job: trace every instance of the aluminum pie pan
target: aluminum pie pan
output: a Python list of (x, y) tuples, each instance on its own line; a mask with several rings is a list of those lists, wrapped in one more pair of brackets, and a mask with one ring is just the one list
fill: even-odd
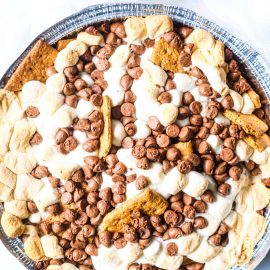
[[(116, 18), (123, 18), (129, 16), (144, 16), (156, 14), (168, 14), (174, 21), (182, 23), (189, 26), (202, 28), (213, 34), (216, 38), (220, 40), (235, 53), (247, 78), (254, 88), (258, 90), (265, 98), (266, 103), (270, 97), (270, 67), (260, 54), (244, 42), (240, 40), (219, 26), (194, 12), (188, 9), (158, 4), (103, 4), (88, 7), (62, 20), (46, 30), (35, 39), (8, 69), (0, 80), (0, 88), (3, 88), (4, 84), (27, 54), (38, 39), (42, 39), (50, 44), (54, 44), (58, 40), (66, 36), (79, 30), (87, 25)], [(236, 266), (230, 269), (237, 270), (241, 270), (254, 269), (261, 261), (265, 256), (270, 248), (270, 212), (268, 208), (265, 215), (267, 220), (267, 226), (265, 234), (257, 244), (254, 250), (251, 262), (245, 266)], [(19, 238), (14, 239), (8, 238), (0, 225), (0, 239), (8, 250), (29, 270), (34, 270), (34, 263), (23, 253), (23, 245)], [(3, 211), (3, 205), (0, 203), (0, 216)]]

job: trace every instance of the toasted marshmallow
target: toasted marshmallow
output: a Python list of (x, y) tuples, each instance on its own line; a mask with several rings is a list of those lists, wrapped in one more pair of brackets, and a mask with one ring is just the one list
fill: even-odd
[(141, 66), (143, 69), (143, 75), (142, 75), (149, 84), (163, 86), (165, 85), (167, 78), (168, 77), (166, 72), (160, 67), (154, 64), (150, 61), (146, 60), (142, 59), (144, 60), (141, 60)]
[(52, 235), (45, 235), (41, 237), (41, 242), (44, 253), (46, 257), (53, 259), (60, 259), (64, 258), (64, 254), (63, 249), (58, 243), (58, 239), (56, 236)]
[(233, 105), (232, 109), (238, 112), (242, 112), (241, 111), (244, 104), (244, 102), (243, 98), (239, 93), (235, 91), (230, 89), (229, 93), (233, 101)]
[(37, 207), (40, 211), (44, 211), (47, 206), (54, 204), (59, 202), (60, 198), (60, 194), (54, 189), (50, 186), (49, 185), (45, 185), (36, 195), (34, 198), (34, 201)]
[(145, 20), (146, 27), (149, 38), (154, 39), (160, 36), (165, 33), (173, 30), (173, 23), (170, 17), (166, 15), (152, 15), (146, 17)]
[(127, 41), (131, 43), (135, 41), (140, 41), (146, 38), (147, 36), (147, 32), (145, 23), (145, 19), (141, 17), (130, 17), (124, 22), (125, 30), (125, 31), (127, 35)]
[(71, 50), (73, 50), (77, 52), (79, 56), (83, 55), (86, 52), (88, 48), (86, 44), (86, 43), (83, 42), (79, 40), (71, 40), (73, 41), (69, 42), (67, 46), (65, 47)]
[(161, 105), (159, 108), (158, 114), (158, 118), (160, 122), (162, 125), (167, 126), (175, 122), (177, 118), (178, 112), (178, 107), (170, 103), (163, 103), (165, 104), (161, 104)]
[(62, 92), (66, 82), (66, 78), (65, 78), (64, 74), (60, 73), (58, 73), (51, 75), (46, 81), (46, 85), (47, 91), (55, 92), (56, 93), (60, 93)]
[(187, 179), (187, 183), (185, 187), (183, 189), (184, 192), (193, 197), (197, 197), (202, 195), (207, 188), (208, 186), (208, 181), (206, 177), (200, 173), (199, 173), (195, 171), (191, 171), (186, 175)]
[(126, 137), (126, 133), (123, 124), (118, 120), (112, 120), (112, 133), (113, 135), (112, 144), (119, 147), (120, 145), (121, 147), (122, 140)]
[(198, 248), (193, 252), (187, 255), (188, 259), (189, 257), (190, 259), (200, 263), (204, 263), (208, 261), (213, 258), (220, 252), (221, 248), (220, 246), (213, 246), (209, 244), (207, 238), (202, 240)]
[(14, 189), (16, 185), (17, 177), (17, 175), (15, 174), (10, 170), (2, 163), (0, 163), (0, 176), (1, 174), (0, 183), (1, 183), (7, 186), (12, 189)]
[(58, 93), (46, 91), (42, 96), (39, 103), (38, 108), (39, 110), (42, 115), (51, 116), (56, 110), (60, 108), (64, 102), (64, 96)]
[(205, 30), (203, 29), (197, 28), (192, 31), (192, 33), (184, 40), (188, 43), (193, 43), (196, 48), (200, 48), (200, 49), (209, 51), (210, 50), (214, 48), (215, 44), (215, 40), (212, 35), (212, 34)]
[(188, 235), (183, 235), (183, 236), (179, 238), (174, 240), (178, 247), (178, 253), (184, 256), (188, 255), (188, 254), (193, 252), (199, 246), (200, 242), (200, 238), (198, 234), (194, 232)]
[(60, 73), (67, 67), (75, 65), (78, 62), (79, 58), (77, 51), (69, 49), (70, 48), (65, 48), (59, 52), (55, 60), (55, 69)]
[(94, 45), (100, 45), (104, 44), (104, 40), (102, 35), (98, 34), (100, 35), (92, 35), (86, 32), (80, 32), (77, 36), (77, 40), (82, 42), (89, 46)]
[(238, 157), (239, 157), (240, 161), (248, 161), (251, 156), (253, 153), (253, 148), (247, 144), (247, 143), (242, 140), (238, 140), (236, 144), (235, 152)]
[(163, 251), (159, 256), (155, 264), (158, 267), (162, 269), (173, 270), (178, 270), (181, 265), (183, 261), (183, 257), (182, 256), (178, 254), (174, 256), (172, 256), (168, 255), (166, 251)]
[(67, 127), (71, 125), (72, 125), (73, 121), (76, 116), (76, 114), (75, 109), (65, 104), (59, 108), (54, 114), (52, 118), (52, 120), (56, 126), (60, 128), (63, 127)]
[(2, 122), (1, 124), (0, 122), (0, 139), (1, 143), (0, 148), (0, 155), (4, 156), (9, 150), (9, 145), (13, 130), (13, 124), (11, 123), (6, 122)]
[(27, 207), (26, 201), (15, 200), (11, 200), (13, 201), (5, 202), (4, 205), (5, 211), (16, 216), (21, 219), (25, 219), (29, 217), (29, 213)]
[(136, 127), (136, 132), (133, 136), (133, 139), (142, 139), (147, 137), (151, 134), (151, 130), (145, 121), (140, 120), (136, 120), (134, 123)]
[(143, 252), (142, 250), (137, 243), (131, 243), (129, 241), (125, 247), (118, 250), (118, 255), (124, 263), (128, 265), (129, 264), (135, 261), (140, 257), (142, 256)]
[(130, 55), (129, 45), (121, 45), (120, 46), (116, 48), (116, 49), (112, 55), (109, 59), (109, 61), (112, 67), (122, 67), (126, 64), (128, 59)]
[(27, 153), (15, 152), (11, 151), (6, 154), (4, 159), (4, 163), (6, 167), (16, 174), (22, 174), (31, 172), (36, 165), (36, 160), (35, 156), (31, 153)]
[(22, 88), (22, 94), (23, 108), (26, 109), (28, 105), (37, 106), (38, 103), (41, 97), (45, 92), (46, 91), (46, 87), (44, 83), (37, 81), (29, 81), (25, 83)]

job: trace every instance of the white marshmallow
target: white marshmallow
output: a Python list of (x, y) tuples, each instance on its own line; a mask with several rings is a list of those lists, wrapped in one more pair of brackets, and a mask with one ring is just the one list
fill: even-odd
[(179, 91), (175, 89), (171, 90), (170, 90), (167, 92), (171, 94), (171, 103), (176, 106), (179, 107), (181, 105), (182, 101), (183, 92)]
[(216, 118), (214, 119), (216, 123), (220, 124), (225, 126), (230, 125), (230, 120), (223, 116), (222, 113), (219, 112), (217, 116), (218, 117), (214, 117)]
[(128, 169), (134, 169), (138, 166), (136, 166), (137, 160), (132, 154), (132, 149), (130, 148), (120, 148), (117, 152), (117, 157), (119, 161), (124, 163)]
[(201, 196), (208, 187), (208, 181), (206, 177), (200, 173), (199, 173), (195, 171), (191, 171), (186, 175), (187, 179), (187, 184), (183, 189), (184, 192), (193, 197), (196, 197)]
[(49, 91), (57, 93), (61, 93), (64, 87), (66, 82), (66, 78), (65, 78), (64, 74), (60, 73), (58, 73), (51, 75), (46, 81), (46, 85), (47, 91)]
[(37, 106), (38, 103), (41, 97), (46, 90), (46, 88), (45, 84), (38, 81), (29, 81), (25, 83), (22, 88), (22, 94), (23, 108), (25, 109), (28, 105)]
[(97, 110), (97, 106), (96, 108), (91, 102), (86, 101), (82, 99), (80, 99), (77, 105), (76, 110), (77, 115), (79, 118), (83, 118), (88, 116), (90, 114), (95, 110)]
[(173, 79), (176, 84), (176, 88), (179, 90), (184, 92), (189, 91), (195, 88), (195, 83), (196, 79), (183, 73), (175, 73), (174, 79)]
[(164, 180), (161, 186), (161, 190), (163, 190), (167, 193), (174, 195), (183, 189), (187, 183), (187, 180), (185, 175), (180, 173), (178, 169), (175, 167), (165, 174)]
[(255, 110), (255, 106), (252, 101), (250, 97), (247, 93), (244, 93), (242, 97), (243, 97), (243, 106), (241, 110), (241, 113), (246, 114), (250, 114)]
[(88, 87), (93, 85), (94, 83), (93, 79), (92, 78), (89, 74), (85, 72), (81, 72), (80, 75), (81, 79), (85, 81), (86, 82)]
[(165, 126), (167, 126), (175, 122), (177, 118), (178, 114), (178, 107), (170, 103), (163, 103), (165, 104), (161, 104), (161, 105), (159, 108), (158, 114), (158, 118), (161, 124)]
[(147, 137), (151, 134), (151, 130), (145, 121), (140, 120), (136, 120), (134, 123), (136, 127), (136, 132), (133, 136), (133, 139), (142, 139)]
[(189, 125), (190, 123), (188, 116), (186, 119), (181, 120), (177, 120), (176, 122), (179, 127), (183, 127)]
[(39, 224), (42, 220), (42, 217), (40, 213), (38, 211), (37, 213), (31, 214), (28, 219), (29, 219), (30, 222), (35, 224)]
[(122, 140), (126, 137), (126, 133), (123, 124), (118, 120), (114, 120), (113, 118), (112, 123), (112, 133), (113, 135), (112, 144), (116, 146), (121, 146)]
[(52, 235), (45, 235), (40, 238), (43, 250), (46, 257), (54, 259), (59, 259), (64, 258), (63, 249), (58, 243), (58, 239), (56, 236)]
[(251, 156), (253, 153), (253, 148), (246, 143), (246, 142), (242, 140), (238, 140), (236, 144), (235, 153), (238, 157), (239, 157), (240, 161), (248, 161)]
[(210, 134), (207, 139), (207, 143), (211, 146), (212, 150), (217, 154), (219, 154), (221, 151), (223, 147), (223, 142), (218, 135), (216, 135)]

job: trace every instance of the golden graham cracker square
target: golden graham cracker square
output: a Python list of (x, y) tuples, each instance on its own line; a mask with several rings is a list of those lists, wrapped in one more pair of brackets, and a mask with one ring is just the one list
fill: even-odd
[(166, 71), (171, 71), (175, 73), (178, 72), (183, 72), (183, 68), (180, 64), (178, 60), (179, 60), (179, 52), (177, 49), (173, 48), (168, 44), (170, 43), (165, 42), (163, 38), (160, 39), (160, 40), (155, 43), (154, 49), (152, 54), (151, 59), (153, 63), (159, 66)]
[(104, 217), (103, 221), (100, 226), (100, 231), (123, 232), (123, 224), (130, 224), (132, 220), (131, 215), (134, 210), (139, 210), (143, 211), (146, 215), (160, 215), (164, 213), (168, 205), (167, 201), (158, 193), (154, 191), (147, 187), (143, 192), (124, 202), (115, 209), (109, 213)]
[(238, 125), (248, 134), (252, 135), (256, 137), (261, 137), (268, 129), (268, 127), (266, 123), (253, 114), (244, 114), (236, 112), (232, 110), (227, 110), (224, 112), (224, 116), (228, 118), (229, 120)]
[(70, 38), (72, 39), (64, 39), (57, 41), (56, 48), (59, 52), (60, 51), (64, 49), (71, 41), (75, 40), (75, 38)]
[(38, 80), (42, 82), (45, 82), (47, 78), (46, 73), (46, 69), (51, 66), (54, 65), (54, 61), (57, 55), (58, 51), (44, 41), (39, 39), (30, 51), (19, 65), (7, 82), (4, 89), (12, 91), (21, 91), (22, 87), (27, 81), (34, 80)]

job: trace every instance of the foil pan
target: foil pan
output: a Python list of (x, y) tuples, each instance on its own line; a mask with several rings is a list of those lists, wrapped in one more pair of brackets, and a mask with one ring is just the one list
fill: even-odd
[[(0, 81), (0, 89), (4, 86), (5, 81), (9, 78), (19, 64), (32, 47), (36, 40), (41, 38), (50, 44), (54, 44), (58, 40), (79, 30), (87, 25), (116, 18), (123, 18), (127, 16), (145, 16), (155, 14), (168, 14), (174, 21), (188, 25), (193, 27), (197, 27), (205, 29), (213, 34), (217, 38), (223, 42), (236, 54), (247, 77), (252, 86), (264, 96), (266, 104), (270, 98), (270, 68), (262, 56), (248, 45), (217, 25), (202, 17), (190, 10), (179, 7), (167, 6), (159, 4), (106, 4), (101, 5), (90, 6), (64, 19), (51, 27), (39, 35), (26, 49), (10, 67), (3, 76)], [(267, 226), (266, 233), (258, 243), (255, 248), (251, 262), (245, 266), (238, 266), (231, 268), (234, 270), (250, 270), (255, 268), (261, 261), (267, 253), (270, 247), (270, 211), (266, 210)], [(24, 254), (22, 242), (18, 239), (13, 239), (6, 237), (0, 225), (0, 239), (9, 251), (29, 270), (34, 270), (34, 263)], [(3, 211), (3, 207), (0, 203), (0, 215)]]

